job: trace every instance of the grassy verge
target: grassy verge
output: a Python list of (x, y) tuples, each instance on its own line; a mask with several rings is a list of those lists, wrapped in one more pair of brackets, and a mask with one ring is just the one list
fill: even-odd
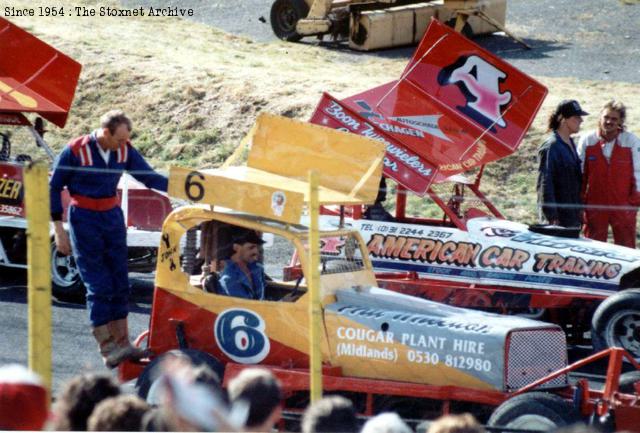
[[(173, 163), (197, 167), (215, 167), (229, 154), (248, 130), (259, 112), (265, 111), (302, 119), (308, 118), (324, 90), (338, 97), (344, 97), (399, 77), (407, 59), (379, 59), (347, 55), (314, 46), (281, 43), (257, 43), (245, 38), (232, 36), (208, 27), (175, 18), (148, 17), (64, 17), (9, 18), (15, 23), (32, 32), (83, 64), (82, 75), (67, 128), (49, 133), (48, 140), (58, 150), (70, 138), (95, 128), (97, 119), (105, 110), (117, 107), (126, 110), (135, 121), (134, 142), (157, 167), (164, 168)], [(640, 107), (640, 94), (635, 85), (624, 83), (606, 83), (542, 77), (535, 77), (549, 87), (550, 93), (533, 125), (517, 153), (488, 167), (483, 179), (484, 189), (508, 217), (521, 221), (533, 221), (535, 213), (536, 146), (544, 139), (546, 118), (560, 99), (571, 98), (579, 99), (587, 111), (594, 113), (610, 97), (620, 98), (631, 107), (628, 123), (631, 130), (640, 131), (640, 116), (632, 107)], [(115, 8), (116, 3), (75, 0), (59, 2), (69, 10), (76, 5), (107, 5)], [(38, 7), (39, 1), (12, 0), (14, 7)], [(595, 127), (596, 115), (585, 120), (585, 128)]]

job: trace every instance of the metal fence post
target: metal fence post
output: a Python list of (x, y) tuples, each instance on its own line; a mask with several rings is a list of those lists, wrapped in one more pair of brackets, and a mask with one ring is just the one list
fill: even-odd
[(319, 269), (320, 261), (319, 218), (318, 174), (314, 171), (310, 171), (309, 176), (310, 195), (309, 202), (310, 223), (309, 244), (309, 263), (310, 271), (309, 290), (310, 294), (309, 307), (310, 339), (310, 397), (312, 403), (322, 398), (322, 376), (321, 343), (321, 327), (322, 315), (320, 301), (320, 292)]
[(28, 281), (28, 352), (29, 368), (40, 375), (50, 392), (52, 383), (52, 361), (51, 298), (51, 247), (49, 233), (49, 222), (50, 218), (48, 180), (48, 166), (43, 163), (35, 163), (27, 166), (24, 171), (25, 193), (25, 207), (27, 218), (27, 247)]

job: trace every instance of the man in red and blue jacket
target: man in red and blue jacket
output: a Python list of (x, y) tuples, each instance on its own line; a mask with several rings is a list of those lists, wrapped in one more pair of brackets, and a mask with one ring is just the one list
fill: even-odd
[[(122, 111), (112, 110), (101, 117), (101, 127), (90, 134), (73, 139), (58, 156), (50, 182), (51, 217), (54, 222), (56, 247), (61, 254), (73, 254), (83, 282), (87, 290), (87, 305), (94, 335), (99, 344), (105, 365), (113, 368), (123, 360), (142, 356), (141, 351), (132, 347), (129, 341), (127, 321), (130, 286), (128, 281), (126, 230), (123, 213), (119, 205), (117, 187), (121, 176), (125, 170), (149, 188), (167, 192), (168, 179), (154, 171), (129, 141), (132, 127), (131, 121)], [(61, 200), (61, 192), (66, 186), (72, 198), (68, 212), (69, 235), (65, 232), (62, 222), (63, 207)]]
[(606, 242), (608, 237), (608, 230), (611, 225), (615, 244), (635, 248), (636, 244), (636, 224), (637, 208), (640, 204), (640, 139), (633, 134), (625, 130), (626, 108), (620, 101), (608, 101), (601, 111), (598, 128), (580, 136), (578, 148), (583, 167), (582, 200), (586, 204), (585, 221), (585, 237)]

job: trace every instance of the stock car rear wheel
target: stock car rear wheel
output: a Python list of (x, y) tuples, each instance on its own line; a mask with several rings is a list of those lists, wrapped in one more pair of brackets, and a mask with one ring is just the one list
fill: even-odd
[(53, 241), (51, 249), (51, 263), (52, 285), (52, 292), (53, 296), (62, 301), (77, 302), (84, 302), (85, 296), (85, 288), (76, 265), (73, 255), (65, 256), (59, 253)]
[(573, 424), (581, 420), (574, 407), (568, 402), (556, 395), (542, 392), (532, 392), (519, 395), (504, 402), (494, 410), (487, 424), (493, 432), (501, 432), (500, 428), (546, 431)]
[(592, 319), (592, 342), (595, 353), (610, 347), (621, 347), (628, 351), (635, 359), (640, 358), (640, 289), (630, 289), (614, 294), (601, 303), (596, 310)]

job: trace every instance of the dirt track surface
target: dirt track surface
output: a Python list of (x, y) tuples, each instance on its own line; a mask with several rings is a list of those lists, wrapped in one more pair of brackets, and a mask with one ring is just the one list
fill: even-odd
[[(526, 50), (512, 40), (502, 35), (478, 38), (477, 42), (529, 74), (540, 76), (559, 77), (572, 77), (580, 79), (640, 82), (640, 4), (625, 5), (619, 0), (509, 0), (507, 10), (507, 28), (525, 40), (534, 49)], [(180, 0), (121, 0), (124, 5), (129, 7), (144, 6), (174, 6), (194, 8), (193, 20), (208, 24), (234, 34), (247, 36), (254, 40), (263, 42), (275, 40), (269, 24), (269, 11), (272, 0)], [(414, 48), (400, 48), (369, 53), (364, 56), (409, 57)], [(303, 43), (317, 43), (317, 38), (304, 38)], [(363, 56), (340, 47), (346, 55)]]

